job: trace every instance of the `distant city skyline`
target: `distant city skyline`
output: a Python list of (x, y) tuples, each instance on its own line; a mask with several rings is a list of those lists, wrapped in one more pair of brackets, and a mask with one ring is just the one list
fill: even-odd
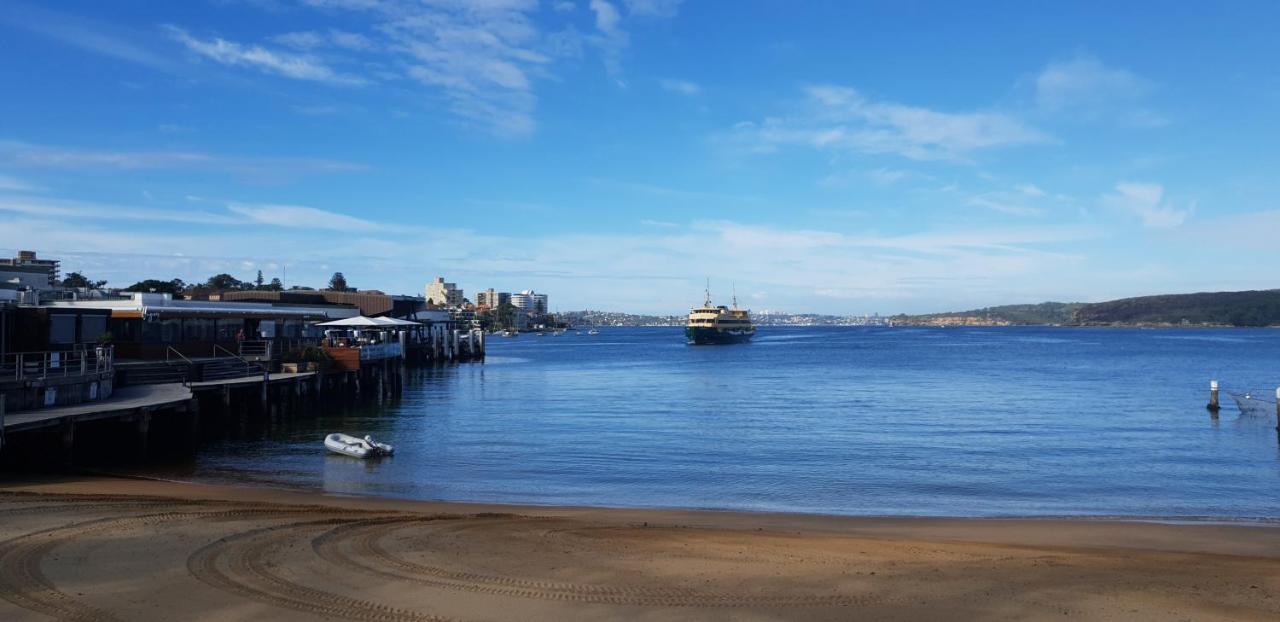
[(1186, 4), (872, 3), (718, 3), (671, 0), (439, 0), (203, 0), (169, 3), (16, 0), (0, 19), (0, 257), (29, 249), (120, 288), (147, 278), (201, 281), (218, 272), (322, 288), (337, 270), (356, 288), (417, 295), (438, 274), (467, 290), (549, 293), (556, 307), (672, 315), (699, 303), (708, 277), (716, 300), (728, 301), (735, 283), (742, 307), (840, 315), (940, 312), (1046, 300), (1087, 302), (1160, 293), (1280, 287), (1280, 193), (1274, 180), (1280, 94), (1276, 3)]

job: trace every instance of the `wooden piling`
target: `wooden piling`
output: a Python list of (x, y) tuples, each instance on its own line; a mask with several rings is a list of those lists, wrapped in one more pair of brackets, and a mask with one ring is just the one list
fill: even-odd
[(74, 461), (74, 422), (68, 418), (61, 423), (60, 428), (60, 436), (63, 465), (69, 467), (73, 465)]
[(6, 404), (4, 395), (0, 393), (0, 458), (4, 455), (5, 442), (4, 433), (4, 427), (6, 408)]
[(1217, 380), (1211, 380), (1210, 385), (1210, 395), (1209, 402), (1206, 407), (1210, 412), (1216, 415), (1220, 409), (1219, 400), (1219, 384)]
[(135, 439), (136, 451), (135, 460), (146, 462), (148, 451), (150, 413), (144, 412), (137, 416), (135, 423)]

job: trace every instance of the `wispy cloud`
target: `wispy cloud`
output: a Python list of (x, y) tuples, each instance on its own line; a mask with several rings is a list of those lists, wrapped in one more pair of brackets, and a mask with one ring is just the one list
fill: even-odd
[(1041, 208), (1032, 206), (1024, 203), (1021, 197), (998, 193), (990, 193), (971, 197), (966, 201), (967, 205), (1005, 214), (1022, 216), (1039, 215), (1045, 211)]
[(168, 70), (173, 68), (173, 63), (162, 55), (137, 43), (142, 37), (101, 22), (24, 3), (10, 3), (0, 14), (0, 23), (7, 23), (93, 53), (149, 67), (153, 69)]
[(1164, 200), (1164, 187), (1159, 183), (1121, 182), (1116, 184), (1114, 193), (1104, 196), (1101, 201), (1104, 206), (1139, 217), (1145, 227), (1164, 228), (1180, 226), (1194, 211), (1195, 207), (1194, 203), (1185, 208), (1178, 208)]
[(660, 81), (661, 87), (665, 90), (685, 95), (696, 95), (702, 91), (701, 87), (696, 83), (688, 80), (670, 79), (664, 79)]
[(0, 190), (17, 191), (28, 191), (40, 189), (38, 187), (14, 177), (5, 175), (0, 175)]
[[(906, 306), (976, 290), (984, 296), (997, 287), (1008, 293), (1079, 258), (1046, 250), (1045, 246), (1097, 236), (1096, 232), (1071, 228), (955, 230), (891, 236), (710, 221), (684, 225), (655, 221), (646, 232), (512, 236), (481, 235), (467, 230), (421, 230), (412, 235), (397, 235), (390, 226), (361, 219), (341, 223), (351, 234), (341, 246), (319, 243), (332, 234), (314, 229), (315, 220), (341, 221), (340, 215), (281, 206), (242, 206), (230, 215), (263, 225), (214, 228), (193, 224), (160, 232), (112, 227), (109, 220), (92, 221), (75, 228), (63, 227), (59, 219), (34, 216), (20, 220), (0, 220), (0, 249), (20, 243), (13, 231), (39, 236), (42, 252), (70, 249), (79, 254), (100, 253), (102, 277), (128, 283), (144, 278), (202, 279), (212, 273), (209, 257), (226, 262), (233, 272), (271, 263), (288, 265), (293, 282), (321, 283), (334, 269), (342, 269), (357, 286), (395, 292), (417, 290), (421, 277), (419, 265), (431, 265), (474, 287), (504, 284), (562, 291), (562, 305), (608, 302), (622, 309), (671, 312), (698, 298), (704, 274), (719, 284), (737, 280), (741, 291), (770, 291), (770, 300), (815, 308), (815, 297), (837, 298), (859, 304), (892, 299)], [(590, 298), (581, 294), (581, 281), (591, 281)], [(702, 266), (697, 279), (689, 277), (688, 265)], [(153, 273), (157, 265), (169, 266), (167, 273)], [(137, 248), (148, 248), (149, 256), (138, 256)]]
[(252, 224), (261, 224), (295, 228), (311, 228), (353, 232), (370, 232), (387, 230), (387, 227), (375, 222), (335, 212), (310, 207), (294, 205), (254, 204), (233, 203), (228, 205), (229, 211), (244, 217)]
[(678, 12), (680, 5), (683, 4), (683, 0), (623, 0), (629, 14), (637, 16), (644, 16), (666, 18), (674, 17)]
[(326, 159), (279, 157), (254, 157), (213, 154), (201, 151), (144, 151), (110, 150), (44, 145), (0, 140), (0, 163), (19, 168), (40, 168), (82, 170), (118, 170), (189, 169), (228, 172), (246, 178), (267, 181), (316, 174), (360, 171), (368, 168), (362, 164)]
[(354, 86), (367, 84), (368, 80), (362, 77), (338, 72), (316, 57), (268, 49), (259, 45), (245, 45), (220, 38), (206, 39), (196, 38), (183, 29), (168, 24), (165, 29), (171, 37), (199, 56), (227, 65), (252, 67), (262, 71), (294, 79), (319, 82), (335, 85)]
[(296, 31), (276, 35), (270, 38), (275, 43), (300, 50), (309, 51), (328, 46), (332, 46), (353, 51), (367, 51), (375, 48), (375, 43), (364, 34), (334, 29), (323, 32), (319, 31)]
[(821, 84), (805, 89), (804, 107), (800, 114), (784, 117), (771, 117), (759, 122), (740, 123), (734, 129), (734, 139), (752, 151), (766, 152), (781, 146), (805, 146), (819, 149), (870, 154), (894, 154), (914, 160), (959, 160), (977, 151), (1048, 142), (1052, 140), (1048, 135), (1007, 114), (996, 112), (946, 112), (892, 102), (868, 99), (853, 88)]
[(79, 227), (85, 220), (166, 222), (211, 225), (228, 225), (237, 222), (226, 214), (187, 209), (168, 209), (141, 208), (133, 206), (26, 196), (18, 197), (0, 195), (0, 212), (35, 217), (75, 221)]
[(1044, 112), (1068, 116), (1087, 121), (1111, 119), (1126, 125), (1152, 127), (1169, 123), (1165, 117), (1141, 106), (1140, 102), (1155, 89), (1154, 83), (1125, 69), (1107, 66), (1092, 56), (1082, 55), (1070, 60), (1051, 63), (1042, 69), (1033, 82), (1036, 105)]

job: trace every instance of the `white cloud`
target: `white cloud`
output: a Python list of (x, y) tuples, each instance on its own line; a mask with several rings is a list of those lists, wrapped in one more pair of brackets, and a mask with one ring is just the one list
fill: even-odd
[(1042, 197), (1047, 196), (1045, 192), (1034, 184), (1022, 184), (1015, 186), (1015, 189), (1021, 193), (1033, 197)]
[(1047, 142), (1051, 140), (1049, 136), (1012, 116), (996, 112), (942, 112), (893, 102), (870, 100), (851, 88), (828, 85), (807, 87), (804, 111), (800, 114), (788, 117), (770, 117), (759, 123), (740, 123), (735, 129), (735, 138), (753, 151), (766, 152), (779, 146), (796, 145), (820, 149), (872, 154), (895, 154), (914, 160), (962, 159), (975, 151)]
[(310, 228), (352, 232), (367, 232), (380, 231), (387, 228), (381, 224), (348, 215), (305, 206), (289, 205), (231, 203), (227, 207), (230, 211), (246, 218), (251, 223), (296, 228)]
[(680, 6), (684, 0), (623, 0), (629, 14), (637, 16), (646, 16), (666, 18), (674, 17), (678, 12)]
[(1012, 198), (996, 193), (989, 193), (968, 198), (967, 205), (1005, 214), (1023, 216), (1038, 215), (1043, 213), (1043, 209), (1022, 203), (1017, 197)]
[(868, 176), (876, 185), (891, 185), (905, 178), (910, 175), (909, 171), (881, 167), (868, 172)]
[(577, 10), (577, 5), (573, 2), (565, 0), (555, 2), (552, 6), (555, 11), (562, 12), (571, 12)]
[(335, 29), (331, 29), (325, 33), (314, 31), (296, 31), (273, 36), (269, 39), (276, 43), (304, 51), (309, 51), (328, 46), (332, 46), (353, 51), (365, 51), (374, 48), (374, 42), (363, 34)]
[(8, 23), (93, 53), (134, 63), (155, 69), (167, 70), (172, 68), (172, 63), (161, 55), (137, 44), (143, 38), (134, 33), (120, 30), (109, 24), (66, 13), (51, 11), (31, 3), (9, 5), (0, 14), (0, 23)]
[[(172, 221), (164, 228), (130, 226), (113, 217), (113, 206), (102, 206), (100, 215), (77, 218), (77, 227), (66, 227), (66, 219), (84, 214), (92, 205), (74, 206), (82, 211), (49, 213), (36, 207), (0, 213), (0, 248), (17, 246), (20, 240), (41, 239), (40, 252), (49, 255), (96, 255), (103, 268), (93, 273), (116, 282), (162, 277), (200, 280), (217, 271), (238, 270), (239, 262), (287, 264), (293, 283), (322, 283), (329, 274), (315, 266), (325, 264), (344, 271), (356, 286), (394, 292), (417, 291), (425, 264), (470, 286), (532, 287), (553, 292), (565, 309), (592, 303), (626, 310), (671, 312), (699, 299), (703, 275), (718, 283), (738, 282), (739, 291), (767, 291), (776, 304), (821, 307), (814, 293), (849, 301), (897, 300), (902, 307), (956, 296), (986, 295), (995, 290), (1013, 294), (1080, 258), (1052, 251), (1053, 246), (1096, 237), (1096, 230), (1063, 227), (923, 231), (901, 235), (882, 235), (870, 230), (847, 232), (711, 221), (683, 224), (654, 221), (632, 232), (502, 236), (457, 229), (410, 228), (305, 206), (235, 203), (224, 212), (199, 214), (201, 221)], [(132, 216), (165, 218), (185, 212), (129, 211)], [(344, 232), (342, 245), (331, 244), (333, 231)], [(688, 274), (689, 265), (702, 266), (695, 278)]]
[(661, 87), (668, 91), (679, 93), (685, 95), (695, 95), (701, 92), (701, 87), (696, 83), (688, 80), (670, 79), (664, 79), (660, 81)]
[(279, 44), (298, 49), (309, 50), (323, 46), (327, 43), (326, 37), (315, 31), (297, 31), (277, 35), (270, 38), (273, 41)]
[(0, 175), (0, 190), (17, 191), (27, 191), (39, 189), (37, 187), (27, 183), (17, 178), (5, 175)]
[(1184, 223), (1195, 208), (1194, 204), (1186, 208), (1181, 209), (1164, 201), (1164, 189), (1162, 185), (1153, 183), (1121, 182), (1116, 184), (1114, 193), (1103, 197), (1102, 204), (1107, 207), (1138, 216), (1145, 227), (1162, 228), (1177, 227)]
[(1037, 106), (1045, 112), (1069, 116), (1088, 121), (1107, 118), (1132, 126), (1153, 127), (1167, 124), (1168, 120), (1161, 115), (1137, 105), (1154, 89), (1154, 83), (1127, 70), (1108, 66), (1092, 56), (1080, 56), (1071, 60), (1049, 64), (1034, 78), (1034, 93)]
[(187, 49), (201, 56), (226, 65), (254, 67), (262, 71), (294, 79), (346, 86), (355, 86), (367, 84), (368, 80), (359, 76), (340, 73), (327, 65), (320, 59), (310, 56), (270, 50), (258, 45), (244, 45), (219, 38), (204, 40), (193, 37), (186, 30), (173, 26), (164, 27), (173, 39), (184, 45)]
[(106, 169), (122, 170), (187, 169), (226, 172), (248, 179), (268, 181), (289, 179), (311, 174), (361, 171), (368, 168), (361, 164), (332, 160), (307, 158), (227, 156), (198, 151), (118, 151), (42, 145), (0, 140), (0, 162), (14, 167), (83, 170)]
[(77, 227), (83, 226), (85, 220), (119, 220), (200, 224), (206, 225), (233, 224), (233, 220), (225, 215), (187, 209), (174, 209), (170, 210), (138, 207), (37, 197), (13, 197), (0, 195), (0, 212), (25, 216), (75, 221)]

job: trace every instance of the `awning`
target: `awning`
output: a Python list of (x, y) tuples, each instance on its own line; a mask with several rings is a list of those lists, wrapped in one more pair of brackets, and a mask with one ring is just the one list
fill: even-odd
[(362, 316), (356, 316), (347, 318), (325, 322), (317, 323), (316, 326), (329, 327), (382, 327), (385, 325), (380, 323), (374, 318)]

